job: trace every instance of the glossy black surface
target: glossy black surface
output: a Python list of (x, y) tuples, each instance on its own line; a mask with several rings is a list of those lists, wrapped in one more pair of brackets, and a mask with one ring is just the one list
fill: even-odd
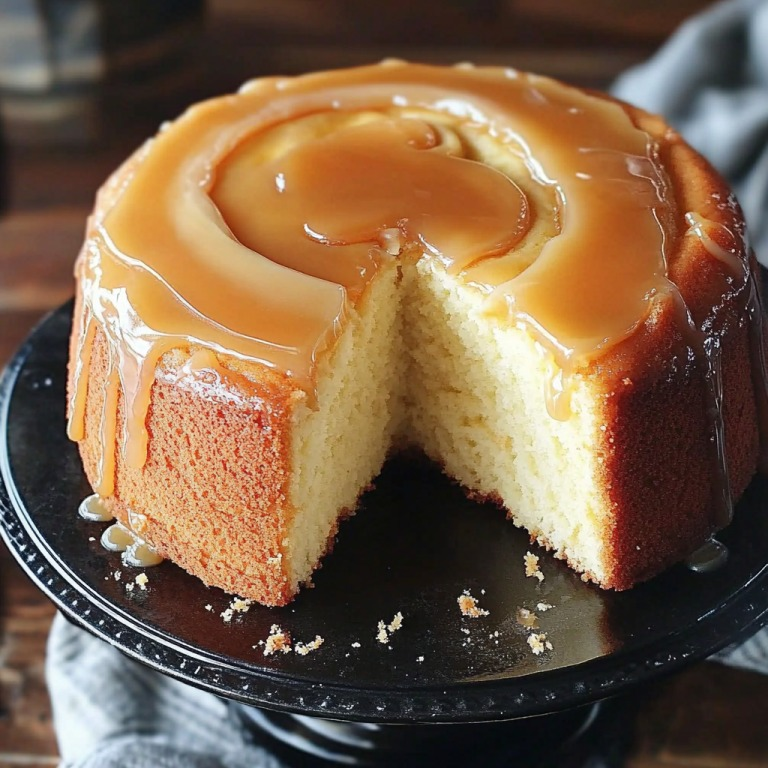
[[(103, 550), (98, 540), (105, 525), (79, 519), (76, 506), (89, 492), (75, 447), (64, 435), (65, 371), (71, 307), (66, 305), (43, 322), (10, 365), (0, 385), (0, 514), (3, 536), (25, 569), (66, 615), (134, 657), (170, 675), (232, 699), (279, 710), (370, 722), (471, 722), (521, 717), (564, 709), (604, 697), (707, 654), (752, 631), (768, 619), (768, 484), (757, 477), (737, 509), (734, 523), (721, 536), (731, 552), (726, 565), (712, 574), (696, 574), (681, 566), (627, 593), (604, 592), (583, 582), (559, 562), (540, 550), (544, 582), (524, 577), (523, 554), (531, 548), (524, 533), (514, 528), (494, 506), (473, 503), (431, 467), (403, 461), (390, 463), (356, 515), (342, 525), (335, 549), (316, 576), (314, 589), (305, 590), (292, 605), (278, 610), (255, 606), (228, 624), (219, 616), (231, 599), (220, 590), (210, 589), (169, 562), (148, 570), (149, 589), (127, 592), (124, 585), (139, 571), (121, 566), (119, 556)], [(325, 641), (320, 649), (304, 657), (294, 653), (265, 657), (259, 644), (275, 622), (301, 642), (321, 635)], [(516, 615), (520, 607), (534, 608), (543, 600), (555, 607), (540, 616), (540, 629), (553, 644), (552, 652), (533, 656)], [(460, 616), (456, 598), (468, 588), (490, 615), (474, 620)], [(388, 622), (400, 610), (404, 626), (383, 645), (375, 639), (378, 620)]]

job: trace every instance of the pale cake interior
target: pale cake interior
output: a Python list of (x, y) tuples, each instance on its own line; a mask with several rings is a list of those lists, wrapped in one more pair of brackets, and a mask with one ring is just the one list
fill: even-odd
[(597, 491), (596, 419), (593, 396), (582, 379), (574, 381), (570, 419), (557, 421), (548, 413), (544, 384), (551, 375), (551, 360), (525, 328), (505, 327), (485, 311), (482, 295), (427, 259), (384, 266), (355, 311), (333, 353), (321, 361), (317, 373), (317, 400), (315, 406), (301, 405), (294, 414), (292, 465), (295, 469), (288, 498), (296, 513), (284, 545), (287, 568), (292, 588), (307, 581), (335, 531), (340, 511), (354, 511), (361, 492), (374, 480), (391, 448), (409, 444), (420, 448), (471, 493), (502, 503), (512, 520), (579, 570), (600, 579), (605, 571), (600, 545), (604, 504)]

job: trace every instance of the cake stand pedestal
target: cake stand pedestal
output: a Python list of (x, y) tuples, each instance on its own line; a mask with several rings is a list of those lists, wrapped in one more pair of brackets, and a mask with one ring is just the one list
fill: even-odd
[(277, 712), (230, 702), (230, 710), (237, 723), (263, 745), (265, 736), (276, 745), (274, 749), (290, 766), (291, 760), (311, 756), (325, 762), (363, 766), (398, 766), (404, 768), (420, 768), (425, 765), (456, 766), (482, 765), (487, 768), (506, 768), (519, 765), (534, 768), (545, 762), (550, 765), (570, 749), (597, 719), (601, 703), (589, 704), (560, 712), (500, 722), (429, 724), (378, 724), (328, 720), (312, 716)]

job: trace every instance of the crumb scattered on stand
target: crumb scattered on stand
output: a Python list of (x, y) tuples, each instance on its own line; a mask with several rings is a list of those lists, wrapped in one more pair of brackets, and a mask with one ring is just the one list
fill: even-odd
[(146, 591), (147, 587), (146, 586), (149, 580), (146, 573), (142, 572), (135, 577), (134, 582), (139, 586), (142, 591)]
[(113, 576), (115, 581), (119, 581), (121, 578), (121, 572), (120, 570), (116, 570), (115, 572), (114, 570)]
[(376, 637), (377, 641), (383, 644), (387, 644), (389, 637), (386, 631), (386, 627), (384, 621), (380, 620), (378, 623), (377, 628), (378, 629)]
[(387, 628), (391, 634), (398, 630), (402, 627), (403, 617), (402, 613), (398, 611), (395, 615), (392, 620), (387, 627)]
[(416, 661), (419, 663), (422, 663), (424, 660), (424, 655), (417, 657)]
[(205, 610), (210, 612), (211, 611), (213, 610), (213, 606), (211, 604), (207, 604), (205, 607)]
[(545, 612), (553, 608), (554, 606), (548, 603), (544, 602), (539, 602), (536, 607), (538, 611)]
[(379, 621), (377, 625), (377, 632), (376, 637), (377, 641), (383, 644), (387, 644), (391, 634), (401, 629), (403, 622), (403, 616), (401, 612), (397, 612), (393, 617), (391, 621), (388, 625), (382, 620)]
[(129, 592), (133, 592), (135, 584), (133, 582), (129, 582), (125, 584), (125, 590)]
[[(220, 615), (224, 622), (230, 622), (236, 613), (246, 613), (254, 602), (250, 599), (246, 599), (238, 597), (234, 597), (230, 603), (230, 604)], [(209, 606), (206, 606), (206, 610), (209, 610)]]
[(551, 643), (547, 638), (546, 633), (531, 633), (527, 640), (528, 644), (535, 655), (541, 655), (546, 650), (553, 651), (553, 647)]
[(362, 645), (358, 642), (353, 642), (351, 645), (352, 648), (360, 648), (361, 646)]
[(544, 575), (539, 567), (539, 557), (530, 552), (526, 552), (524, 556), (525, 572), (526, 577), (534, 577), (540, 582), (544, 580)]
[(273, 624), (270, 629), (270, 632), (266, 640), (260, 640), (257, 645), (251, 646), (256, 649), (263, 646), (263, 656), (269, 656), (278, 653), (288, 653), (294, 650), (298, 655), (305, 656), (321, 647), (325, 641), (323, 637), (319, 635), (315, 636), (314, 640), (307, 642), (297, 642), (292, 647), (290, 634), (286, 632), (277, 624)]
[(287, 653), (291, 651), (290, 637), (276, 624), (273, 624), (270, 629), (270, 633), (265, 642), (263, 652), (264, 656), (268, 656), (278, 652)]
[(489, 611), (480, 608), (478, 605), (477, 599), (472, 596), (469, 590), (465, 590), (457, 599), (462, 615), (473, 618), (476, 618), (489, 615)]
[(320, 647), (324, 642), (324, 638), (318, 635), (316, 635), (315, 639), (307, 643), (297, 642), (294, 649), (297, 654), (304, 656)]

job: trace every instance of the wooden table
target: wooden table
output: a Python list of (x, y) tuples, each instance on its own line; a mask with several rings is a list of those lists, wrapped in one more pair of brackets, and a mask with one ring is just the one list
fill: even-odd
[[(40, 316), (66, 299), (72, 292), (71, 269), (95, 190), (111, 169), (165, 118), (172, 117), (184, 103), (233, 88), (250, 76), (367, 62), (391, 55), (440, 63), (461, 60), (498, 63), (540, 71), (586, 85), (604, 87), (623, 68), (646, 57), (685, 16), (709, 4), (703, 0), (636, 0), (619, 4), (611, 0), (473, 0), (390, 1), (384, 14), (352, 0), (277, 0), (255, 4), (242, 0), (210, 1), (202, 27), (187, 31), (186, 49), (195, 55), (149, 78), (130, 78), (130, 66), (117, 67), (83, 115), (81, 129), (62, 138), (15, 124), (6, 127), (0, 195), (0, 366), (4, 363)], [(763, 725), (768, 696), (768, 678), (706, 662), (650, 688), (631, 703), (631, 742), (626, 768), (768, 766), (768, 730)], [(45, 642), (54, 609), (19, 570), (4, 547), (0, 546), (0, 575), (2, 582), (0, 657), (0, 766), (43, 766), (57, 763), (57, 750), (43, 674)]]

